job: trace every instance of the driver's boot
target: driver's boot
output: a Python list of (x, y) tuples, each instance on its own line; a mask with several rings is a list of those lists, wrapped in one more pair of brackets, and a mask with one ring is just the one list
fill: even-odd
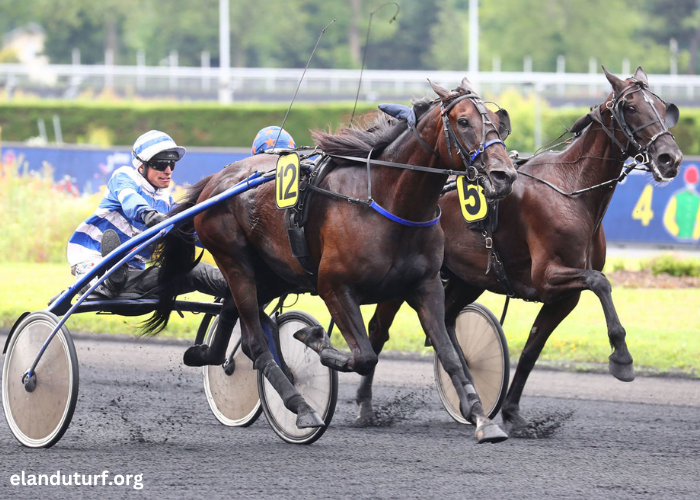
[[(108, 277), (97, 290), (105, 295), (114, 297), (118, 296), (126, 284), (128, 275), (128, 264), (123, 264)], [(101, 243), (101, 253), (104, 258), (121, 245), (121, 241), (116, 231), (109, 229), (104, 231)]]

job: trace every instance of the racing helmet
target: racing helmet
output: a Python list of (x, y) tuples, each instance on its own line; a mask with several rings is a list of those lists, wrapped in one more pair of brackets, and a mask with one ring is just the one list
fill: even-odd
[(142, 135), (135, 141), (132, 151), (132, 165), (136, 168), (146, 164), (155, 157), (171, 159), (178, 162), (185, 155), (186, 151), (185, 147), (178, 146), (170, 136), (162, 131), (152, 130)]
[[(271, 126), (261, 129), (257, 134), (252, 145), (252, 155), (259, 154), (274, 147), (279, 148), (295, 148), (295, 142), (291, 135), (285, 130), (280, 131), (280, 127), (276, 126)], [(277, 143), (275, 147), (275, 143), (277, 139)], [(279, 140), (277, 138), (279, 134)]]

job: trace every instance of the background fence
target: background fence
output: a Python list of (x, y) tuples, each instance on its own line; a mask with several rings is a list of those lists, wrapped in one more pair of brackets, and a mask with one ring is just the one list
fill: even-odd
[[(178, 98), (215, 100), (223, 95), (219, 90), (225, 90), (236, 100), (289, 100), (299, 83), (303, 69), (259, 68), (232, 68), (225, 70), (215, 67), (84, 65), (50, 65), (0, 64), (0, 87), (5, 86), (10, 96), (19, 88), (45, 97), (74, 98), (85, 90), (98, 91), (108, 89), (119, 94), (144, 97), (167, 96)], [(498, 92), (511, 86), (526, 92), (537, 92), (555, 104), (579, 103), (607, 95), (610, 87), (598, 64), (592, 59), (589, 73), (543, 72), (502, 72), (498, 71), (471, 73), (464, 71), (401, 71), (365, 70), (362, 75), (362, 83), (359, 94), (361, 100), (372, 102), (388, 98), (407, 100), (414, 96), (430, 95), (431, 91), (427, 78), (448, 88), (454, 88), (466, 75), (482, 93)], [(309, 69), (300, 88), (299, 100), (354, 100), (360, 78), (360, 70)], [(652, 88), (666, 99), (687, 103), (700, 101), (700, 75), (656, 74), (649, 76)], [(628, 77), (635, 71), (624, 62), (621, 76)]]

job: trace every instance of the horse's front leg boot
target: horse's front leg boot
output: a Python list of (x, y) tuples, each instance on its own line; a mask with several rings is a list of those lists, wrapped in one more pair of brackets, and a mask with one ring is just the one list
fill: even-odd
[(296, 423), (297, 428), (301, 429), (304, 428), (312, 428), (325, 427), (326, 425), (317, 412), (306, 403), (302, 403), (299, 405)]
[(308, 326), (296, 332), (293, 336), (300, 341), (316, 352), (320, 354), (323, 349), (330, 348), (332, 347), (324, 329), (322, 326), (317, 325), (315, 326)]
[(483, 410), (480, 399), (473, 386), (468, 382), (464, 382), (463, 386), (462, 386), (466, 394), (466, 398), (460, 394), (460, 411), (465, 419), (475, 425), (477, 424), (477, 416), (483, 415)]
[(341, 372), (349, 372), (353, 371), (349, 366), (352, 356), (352, 354), (341, 352), (332, 347), (330, 347), (322, 350), (320, 354), (320, 360), (323, 365)]
[(200, 367), (208, 365), (212, 365), (223, 364), (224, 358), (212, 360), (209, 354), (209, 346), (205, 344), (200, 344), (189, 347), (183, 355), (183, 361), (186, 366), (195, 367)]

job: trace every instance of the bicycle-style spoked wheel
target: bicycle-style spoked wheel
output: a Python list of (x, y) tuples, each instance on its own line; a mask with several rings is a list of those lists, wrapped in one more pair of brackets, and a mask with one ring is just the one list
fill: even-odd
[(321, 417), (325, 421), (326, 427), (298, 429), (296, 425), (297, 416), (285, 407), (281, 398), (261, 372), (258, 373), (259, 394), (266, 417), (272, 428), (284, 441), (294, 444), (309, 444), (321, 437), (330, 423), (336, 406), (338, 387), (337, 372), (321, 364), (317, 353), (293, 337), (294, 333), (306, 327), (320, 324), (312, 316), (300, 311), (288, 311), (277, 318), (279, 333), (279, 347), (278, 351), (292, 376), (294, 386), (306, 401)]
[[(231, 335), (226, 355), (227, 364), (206, 366), (203, 367), (205, 393), (210, 407), (216, 418), (224, 425), (238, 427), (247, 427), (256, 421), (262, 411), (258, 390), (257, 376), (252, 362), (243, 352), (241, 348), (241, 334), (239, 321), (237, 322)], [(219, 320), (218, 316), (211, 322), (203, 343), (209, 345), (213, 339)]]
[[(505, 397), (509, 381), (510, 365), (509, 353), (506, 339), (500, 323), (490, 310), (481, 304), (474, 303), (465, 307), (457, 318), (455, 331), (458, 342), (474, 380), (474, 386), (481, 400), (484, 411), (489, 418), (493, 418), (499, 411)], [(453, 419), (460, 423), (466, 424), (470, 423), (461, 415), (458, 397), (451, 379), (435, 354), (434, 373), (439, 395), (444, 407)]]
[[(60, 440), (70, 423), (77, 402), (79, 375), (77, 355), (68, 329), (64, 326), (58, 331), (48, 346), (34, 371), (36, 377), (34, 390), (28, 391), (23, 382), (23, 376), (32, 365), (42, 346), (59, 321), (54, 314), (44, 311), (38, 311), (26, 316), (16, 328), (7, 348), (3, 367), (2, 390), (2, 399), (5, 415), (11, 431), (20, 443), (31, 448), (50, 447)], [(34, 385), (32, 381), (27, 387)]]

